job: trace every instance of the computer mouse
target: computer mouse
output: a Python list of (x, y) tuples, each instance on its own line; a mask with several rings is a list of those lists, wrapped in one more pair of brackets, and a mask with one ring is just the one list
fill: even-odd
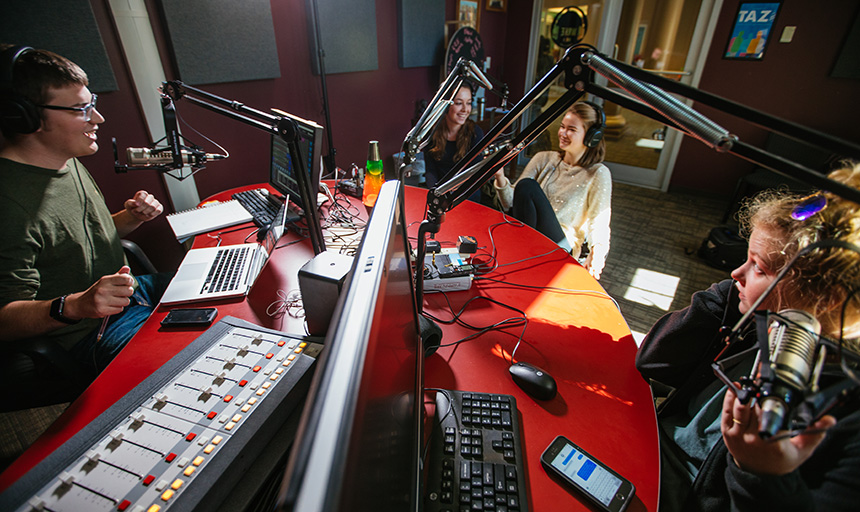
[(555, 397), (557, 390), (557, 386), (553, 377), (540, 368), (528, 363), (518, 362), (508, 368), (514, 382), (528, 394), (534, 398), (541, 400), (549, 400)]

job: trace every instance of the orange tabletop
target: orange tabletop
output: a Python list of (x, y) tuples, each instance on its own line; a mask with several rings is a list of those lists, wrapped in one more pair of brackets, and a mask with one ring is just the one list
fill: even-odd
[[(579, 494), (560, 485), (540, 464), (539, 456), (557, 435), (564, 435), (636, 485), (636, 495), (628, 510), (657, 510), (659, 487), (659, 450), (657, 424), (650, 389), (634, 367), (636, 344), (618, 308), (589, 273), (547, 238), (498, 211), (466, 201), (447, 214), (436, 237), (443, 247), (455, 247), (460, 234), (477, 238), (479, 250), (472, 260), (489, 271), (476, 277), (469, 291), (424, 294), (424, 311), (439, 319), (444, 333), (443, 347), (425, 360), (425, 387), (513, 395), (519, 411), (531, 511), (593, 510)], [(203, 333), (205, 329), (167, 330), (159, 324), (171, 308), (161, 304), (137, 334), (97, 379), (19, 459), (0, 475), (0, 489), (5, 489)], [(298, 269), (314, 255), (309, 242), (292, 233), (284, 237), (247, 298), (205, 302), (218, 309), (218, 318), (230, 315), (264, 327), (295, 333), (305, 333), (303, 319), (285, 315), (269, 316), (280, 291), (298, 290)], [(529, 362), (551, 373), (558, 385), (558, 395), (550, 401), (533, 400), (512, 381), (508, 369), (512, 353), (515, 361)], [(427, 190), (406, 186), (408, 232), (413, 245), (425, 207)], [(196, 236), (194, 247), (242, 242), (255, 228), (249, 223), (214, 234)], [(527, 317), (525, 331), (522, 322), (457, 343), (476, 331), (449, 321), (454, 309), (464, 324), (479, 328)], [(266, 185), (252, 185), (214, 195), (207, 200), (226, 200), (236, 191)], [(354, 209), (366, 220), (369, 211), (353, 198)]]

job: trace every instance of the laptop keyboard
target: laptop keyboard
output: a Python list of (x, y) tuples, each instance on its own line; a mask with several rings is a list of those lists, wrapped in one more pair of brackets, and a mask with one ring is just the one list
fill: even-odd
[(202, 294), (234, 290), (238, 288), (243, 273), (244, 263), (251, 248), (247, 247), (237, 247), (233, 248), (219, 250), (210, 268), (205, 281), (201, 290)]

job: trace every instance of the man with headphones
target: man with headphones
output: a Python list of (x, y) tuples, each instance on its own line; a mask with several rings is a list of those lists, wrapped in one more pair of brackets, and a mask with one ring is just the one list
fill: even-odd
[(83, 362), (101, 371), (139, 328), (157, 304), (160, 291), (166, 286), (165, 276), (134, 279), (128, 270), (120, 238), (164, 211), (157, 199), (142, 189), (124, 203), (124, 209), (111, 215), (96, 182), (77, 158), (94, 154), (98, 150), (97, 131), (104, 118), (96, 107), (97, 96), (89, 91), (86, 73), (74, 63), (51, 52), (26, 47), (3, 45), (0, 49), (0, 129), (4, 138), (0, 151), (0, 172), (4, 184), (0, 191), (0, 331), (0, 343), (19, 344), (33, 339), (52, 338)]
[[(609, 169), (603, 164), (605, 149), (603, 134), (605, 115), (601, 107), (591, 102), (577, 102), (565, 113), (558, 131), (559, 151), (544, 151), (536, 154), (529, 162), (514, 187), (501, 170), (496, 173), (494, 181), (502, 206), (520, 221), (534, 228), (561, 246), (582, 262), (595, 279), (599, 279), (609, 252), (612, 180)], [(590, 250), (586, 257), (581, 252), (586, 241)]]

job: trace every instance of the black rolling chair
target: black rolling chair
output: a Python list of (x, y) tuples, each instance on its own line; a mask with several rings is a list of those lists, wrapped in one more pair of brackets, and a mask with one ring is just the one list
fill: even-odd
[[(70, 402), (77, 398), (98, 374), (92, 367), (82, 364), (55, 341), (50, 339), (38, 339), (18, 344), (12, 343), (7, 346), (0, 346), (0, 389), (7, 398), (0, 403), (0, 412), (8, 412)], [(156, 269), (149, 259), (136, 243), (127, 240), (121, 240), (132, 269), (136, 274), (157, 273)]]

